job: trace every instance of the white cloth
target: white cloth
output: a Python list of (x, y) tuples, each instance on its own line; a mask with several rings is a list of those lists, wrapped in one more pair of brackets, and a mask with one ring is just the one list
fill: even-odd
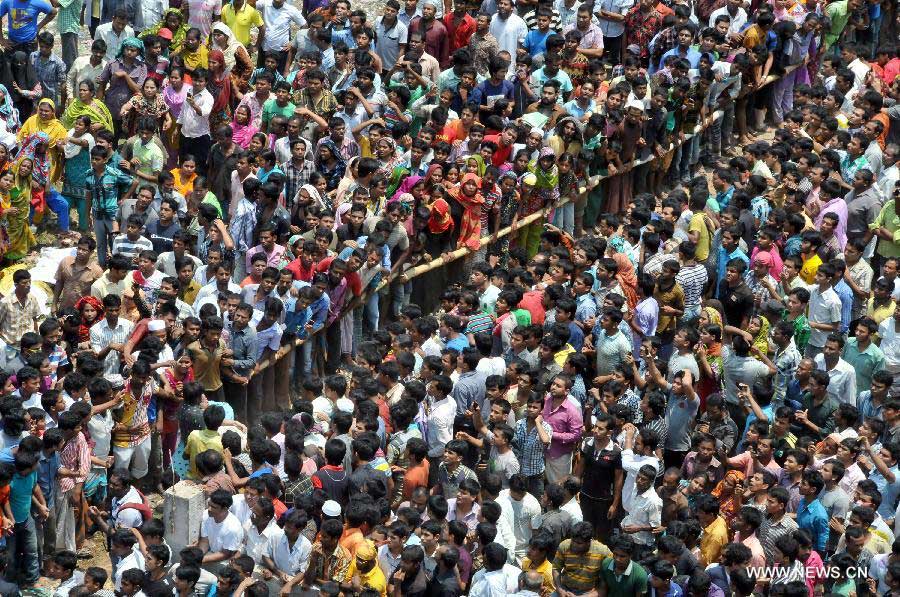
[(828, 395), (839, 403), (845, 403), (856, 406), (857, 400), (856, 373), (854, 368), (840, 357), (834, 368), (827, 370), (824, 359), (824, 355), (820, 353), (815, 356), (815, 363), (818, 370), (827, 371), (829, 378), (829, 384), (827, 390)]
[(304, 573), (308, 566), (312, 548), (312, 544), (302, 533), (291, 547), (288, 538), (283, 532), (273, 543), (272, 558), (277, 568), (285, 572), (290, 575), (294, 575)]
[[(95, 31), (94, 38), (96, 40), (102, 39), (107, 45), (105, 58), (111, 61), (115, 59), (119, 51), (122, 41), (130, 37), (134, 37), (134, 30), (130, 25), (126, 25), (119, 35), (112, 28), (112, 21), (99, 25)], [(89, 12), (93, 2), (86, 2)]]
[(204, 89), (202, 92), (198, 93), (193, 96), (195, 102), (200, 111), (199, 115), (189, 103), (185, 102), (177, 121), (182, 127), (181, 134), (188, 138), (197, 138), (210, 134), (209, 116), (214, 103), (214, 99), (208, 90)]
[(729, 33), (738, 33), (742, 31), (747, 21), (747, 14), (743, 7), (738, 7), (737, 12), (733, 17), (728, 11), (728, 6), (724, 6), (711, 13), (709, 20), (709, 27), (715, 27), (715, 20), (721, 15), (725, 15), (730, 18)]
[(648, 464), (652, 466), (659, 472), (662, 466), (658, 458), (654, 456), (643, 456), (637, 455), (630, 449), (626, 449), (621, 452), (622, 462), (622, 467), (626, 473), (622, 491), (622, 507), (626, 512), (630, 512), (633, 506), (633, 502), (636, 495), (636, 487), (635, 483), (638, 471), (643, 466)]
[(523, 42), (528, 32), (527, 25), (523, 19), (513, 12), (506, 20), (501, 19), (498, 14), (494, 14), (491, 20), (489, 31), (496, 39), (501, 50), (509, 52), (512, 57), (516, 57), (517, 49)]
[[(263, 557), (272, 558), (274, 546), (284, 533), (282, 529), (278, 526), (273, 518), (261, 533), (258, 531), (256, 526), (251, 522), (244, 527), (245, 536), (244, 553), (252, 558), (257, 565), (263, 564)], [(235, 516), (229, 513), (229, 516)]]
[(500, 492), (497, 502), (502, 508), (503, 514), (512, 524), (512, 528), (515, 541), (514, 553), (516, 562), (520, 562), (522, 557), (526, 555), (533, 531), (532, 524), (533, 520), (541, 514), (542, 510), (539, 501), (532, 495), (527, 492), (521, 501), (514, 500), (507, 488)]
[(140, 512), (133, 508), (121, 508), (126, 504), (139, 504), (143, 502), (141, 496), (136, 488), (132, 486), (126, 494), (120, 499), (112, 498), (111, 505), (111, 516), (115, 522), (116, 526), (124, 528), (139, 528), (143, 523), (143, 518)]
[(438, 401), (429, 396), (430, 411), (428, 416), (427, 437), (426, 437), (429, 449), (429, 455), (440, 456), (443, 452), (444, 447), (453, 437), (453, 427), (457, 409), (456, 401), (449, 394), (445, 399)]
[[(89, 133), (85, 133), (77, 139), (84, 140), (88, 142), (88, 147), (86, 148), (74, 143), (67, 141), (64, 147), (64, 154), (65, 158), (70, 159), (75, 157), (82, 151), (86, 151), (89, 153), (94, 146), (94, 137)], [(74, 137), (75, 133), (74, 128), (68, 131), (68, 137)]]

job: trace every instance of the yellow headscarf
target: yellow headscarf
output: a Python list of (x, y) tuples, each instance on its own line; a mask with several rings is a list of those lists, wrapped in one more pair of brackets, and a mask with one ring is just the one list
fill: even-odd
[(52, 170), (50, 174), (50, 182), (56, 182), (61, 176), (63, 163), (61, 151), (57, 146), (57, 142), (66, 139), (68, 133), (66, 128), (55, 115), (55, 104), (50, 98), (44, 98), (39, 101), (38, 106), (46, 104), (51, 108), (53, 115), (50, 119), (42, 120), (37, 112), (27, 119), (17, 134), (17, 138), (20, 144), (31, 135), (42, 132), (47, 134), (49, 138), (48, 152), (52, 153)]

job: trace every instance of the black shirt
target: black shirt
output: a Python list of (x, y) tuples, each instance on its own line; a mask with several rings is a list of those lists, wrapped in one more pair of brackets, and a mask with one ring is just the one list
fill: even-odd
[(754, 305), (754, 297), (752, 292), (746, 284), (742, 281), (738, 286), (733, 288), (729, 286), (725, 279), (720, 282), (719, 296), (723, 306), (723, 310), (726, 324), (735, 327), (740, 327), (744, 317), (749, 317)]
[(596, 450), (594, 446), (594, 439), (590, 438), (582, 445), (581, 454), (584, 459), (584, 467), (583, 482), (581, 491), (587, 496), (596, 499), (608, 499), (613, 497), (614, 481), (616, 471), (621, 470), (622, 466), (621, 450), (614, 444), (610, 444), (611, 449)]

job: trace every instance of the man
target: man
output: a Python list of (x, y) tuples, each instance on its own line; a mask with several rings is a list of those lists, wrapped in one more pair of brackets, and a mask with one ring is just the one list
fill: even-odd
[(382, 17), (376, 20), (375, 29), (377, 44), (375, 51), (382, 63), (383, 71), (389, 71), (393, 70), (400, 55), (404, 53), (407, 45), (408, 33), (407, 25), (399, 20), (400, 3), (396, 0), (388, 0), (384, 5)]
[(31, 293), (31, 273), (27, 270), (21, 269), (14, 272), (13, 277), (13, 291), (0, 300), (0, 340), (6, 343), (6, 348), (9, 358), (16, 356), (8, 354), (17, 352), (14, 347), (18, 346), (20, 338), (27, 332), (37, 332), (39, 322), (44, 316), (38, 300), (35, 295)]
[(810, 298), (808, 308), (808, 317), (810, 330), (810, 336), (807, 344), (805, 356), (809, 358), (814, 358), (823, 351), (829, 334), (838, 331), (841, 323), (841, 301), (837, 294), (832, 287), (832, 282), (835, 272), (834, 266), (829, 263), (822, 263), (815, 274), (815, 286), (810, 289)]
[(813, 539), (813, 547), (817, 552), (826, 553), (829, 535), (829, 516), (819, 499), (819, 495), (825, 485), (822, 473), (814, 470), (805, 470), (800, 485), (801, 500), (797, 509), (796, 520), (799, 528), (806, 530)]
[(605, 561), (600, 572), (600, 593), (612, 597), (620, 597), (638, 595), (644, 595), (648, 585), (648, 575), (646, 569), (637, 562), (632, 559), (635, 545), (631, 538), (626, 535), (618, 538), (611, 544), (612, 556)]
[(96, 243), (92, 237), (82, 236), (78, 243), (75, 256), (64, 257), (57, 269), (53, 295), (52, 312), (57, 312), (61, 309), (73, 306), (78, 299), (89, 294), (93, 284), (103, 275), (103, 270), (96, 263), (91, 261), (91, 255), (96, 247)]
[(293, 586), (303, 581), (304, 574), (308, 567), (312, 549), (312, 544), (302, 533), (308, 523), (308, 518), (304, 510), (294, 510), (285, 517), (283, 533), (271, 544), (271, 556), (264, 559), (270, 559), (274, 569), (276, 578), (281, 581), (289, 592)]
[[(9, 52), (22, 51), (28, 54), (37, 49), (36, 39), (38, 34), (58, 14), (58, 9), (45, 0), (4, 0), (0, 5), (0, 18), (6, 16), (8, 20), (8, 40), (0, 29), (0, 45)], [(38, 23), (39, 15), (44, 15), (43, 19)]]
[(205, 69), (199, 68), (192, 74), (192, 95), (188, 96), (177, 120), (181, 127), (179, 135), (180, 142), (179, 153), (179, 158), (183, 160), (188, 155), (193, 155), (198, 165), (198, 172), (205, 174), (210, 149), (212, 145), (209, 117), (215, 100), (206, 87), (209, 74)]
[(81, 81), (94, 81), (103, 71), (108, 61), (106, 58), (106, 43), (102, 39), (93, 41), (88, 55), (78, 56), (69, 66), (67, 78), (67, 97), (77, 98)]
[(657, 494), (653, 486), (658, 471), (653, 465), (647, 464), (642, 466), (638, 471), (635, 483), (636, 492), (630, 503), (627, 513), (621, 524), (622, 531), (630, 536), (633, 540), (644, 552), (652, 550), (655, 544), (654, 531), (661, 526), (662, 500)]
[[(565, 35), (571, 31), (576, 30), (582, 35), (578, 45), (578, 52), (590, 59), (598, 59), (602, 57), (604, 52), (604, 33), (601, 27), (597, 25), (593, 22), (590, 7), (586, 5), (580, 5), (577, 10), (575, 21), (574, 23), (564, 26), (562, 33)], [(604, 19), (600, 22), (607, 26), (607, 29), (611, 28), (612, 22), (611, 20)], [(559, 7), (563, 3), (559, 2), (555, 7)], [(619, 51), (621, 55), (621, 47)]]
[(863, 317), (856, 324), (856, 337), (848, 338), (844, 346), (841, 360), (847, 363), (855, 371), (856, 385), (857, 390), (863, 390), (867, 388), (872, 388), (874, 374), (884, 369), (885, 361), (883, 353), (873, 340), (873, 336), (876, 334), (878, 327), (874, 320), (868, 317)]
[(101, 321), (92, 326), (90, 332), (91, 349), (103, 364), (105, 376), (119, 375), (119, 370), (121, 355), (124, 350), (124, 343), (130, 336), (135, 325), (130, 321), (119, 317), (121, 306), (121, 297), (112, 293), (103, 297), (104, 317)]
[(234, 410), (237, 420), (253, 421), (258, 413), (254, 412), (254, 418), (250, 418), (248, 399), (248, 387), (251, 373), (255, 370), (258, 353), (258, 344), (256, 330), (249, 325), (253, 312), (252, 306), (246, 303), (240, 303), (236, 309), (232, 318), (229, 340), (229, 347), (232, 352), (233, 363), (231, 369), (224, 372), (225, 377), (223, 381), (225, 394)]
[(181, 231), (181, 227), (176, 217), (178, 207), (177, 203), (174, 199), (164, 198), (160, 202), (158, 219), (147, 224), (145, 231), (147, 236), (151, 242), (153, 249), (158, 255), (172, 250), (174, 235)]
[(833, 331), (827, 338), (822, 353), (817, 355), (814, 360), (818, 369), (827, 372), (829, 377), (828, 390), (828, 395), (838, 403), (847, 403), (855, 406), (857, 396), (856, 371), (848, 362), (841, 358), (845, 345), (844, 335)]
[(57, 105), (64, 105), (65, 98), (66, 65), (61, 58), (53, 52), (54, 38), (52, 33), (46, 31), (38, 34), (38, 49), (30, 53), (29, 59), (42, 89), (42, 97), (50, 99)]
[(437, 0), (425, 0), (422, 7), (422, 15), (411, 20), (409, 27), (409, 33), (419, 33), (424, 38), (425, 51), (436, 58), (441, 68), (447, 68), (449, 64), (450, 52), (450, 42), (446, 28), (442, 22), (436, 19), (437, 5)]
[(113, 454), (115, 458), (115, 470), (139, 480), (146, 476), (149, 471), (149, 464), (151, 449), (151, 437), (148, 411), (157, 385), (150, 375), (151, 367), (145, 360), (137, 360), (132, 366), (130, 376), (118, 398), (122, 401), (123, 417), (113, 432), (112, 437)]
[(230, 511), (233, 501), (231, 494), (223, 489), (218, 489), (210, 495), (207, 508), (208, 516), (201, 524), (200, 537), (197, 545), (204, 553), (202, 561), (205, 567), (218, 568), (219, 564), (227, 561), (240, 552), (244, 541), (244, 530), (236, 516)]
[(503, 511), (503, 515), (512, 521), (513, 533), (515, 539), (514, 554), (514, 562), (520, 562), (527, 553), (532, 534), (532, 520), (541, 514), (541, 505), (535, 497), (527, 492), (527, 478), (523, 475), (518, 473), (511, 476), (509, 482), (509, 488), (501, 491), (497, 501)]
[(700, 562), (701, 566), (708, 566), (719, 562), (724, 548), (728, 542), (728, 525), (719, 513), (719, 502), (711, 496), (700, 496), (695, 505), (698, 519), (703, 528), (700, 544), (700, 551), (701, 555)]
[(506, 51), (514, 59), (517, 55), (517, 50), (523, 43), (528, 31), (525, 21), (518, 15), (513, 13), (513, 0), (497, 0), (497, 12), (491, 19), (489, 31), (496, 39), (501, 51)]
[(287, 61), (290, 50), (290, 37), (292, 24), (301, 29), (306, 27), (306, 21), (299, 9), (283, 0), (265, 0), (256, 5), (264, 23), (264, 28), (260, 29), (257, 40), (258, 58), (258, 66), (262, 66), (264, 58), (268, 56), (276, 56), (278, 70), (284, 77), (289, 73)]
[(760, 539), (766, 553), (767, 563), (771, 565), (775, 560), (775, 542), (778, 538), (789, 535), (799, 528), (793, 517), (787, 516), (786, 510), (789, 500), (788, 490), (782, 487), (774, 487), (769, 490), (766, 502), (765, 517), (759, 533)]
[(263, 39), (265, 36), (265, 24), (258, 10), (244, 0), (232, 0), (232, 2), (223, 4), (221, 14), (221, 20), (225, 24), (232, 30), (236, 39), (248, 49), (251, 44), (251, 30), (255, 27), (259, 29), (258, 35), (258, 39)]
[(602, 543), (593, 539), (593, 529), (590, 523), (586, 522), (574, 524), (570, 538), (565, 540), (559, 545), (553, 564), (554, 584), (558, 595), (582, 594), (598, 590), (601, 582), (601, 573), (604, 560), (613, 556), (609, 549)]
[(558, 374), (551, 381), (545, 406), (541, 415), (543, 419), (552, 429), (551, 442), (546, 451), (545, 472), (549, 483), (560, 483), (571, 471), (573, 450), (577, 447), (582, 435), (583, 425), (583, 418), (582, 413), (576, 402), (569, 396), (573, 384), (571, 377), (564, 374)]
[(798, 437), (807, 436), (817, 440), (824, 439), (834, 428), (834, 413), (837, 409), (839, 402), (829, 393), (828, 388), (830, 384), (829, 374), (820, 368), (811, 372), (809, 376), (808, 389), (803, 395), (802, 402), (802, 409), (796, 413), (796, 421), (800, 426)]

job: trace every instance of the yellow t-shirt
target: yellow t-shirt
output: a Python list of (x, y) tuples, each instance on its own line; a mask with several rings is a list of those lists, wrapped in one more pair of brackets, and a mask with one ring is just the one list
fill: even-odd
[(798, 275), (808, 284), (813, 284), (815, 281), (815, 277), (819, 267), (822, 263), (822, 261), (818, 254), (814, 254), (813, 257), (804, 260), (803, 265)]
[(367, 588), (379, 591), (382, 597), (386, 597), (387, 583), (384, 574), (379, 565), (376, 564), (370, 571), (365, 573), (359, 572), (360, 579), (363, 589)]
[(261, 15), (257, 9), (245, 3), (236, 15), (232, 3), (223, 4), (221, 17), (222, 21), (231, 29), (234, 34), (236, 39), (246, 47), (249, 47), (251, 39), (250, 33), (253, 27), (260, 27), (264, 24)]
[(544, 595), (549, 595), (555, 591), (555, 588), (553, 580), (553, 567), (551, 562), (545, 559), (543, 563), (537, 566), (532, 566), (529, 558), (525, 557), (522, 561), (522, 569), (524, 572), (533, 571), (537, 572), (542, 575), (543, 579), (541, 594)]
[(185, 445), (184, 454), (189, 458), (190, 464), (189, 474), (192, 480), (198, 480), (202, 478), (196, 466), (196, 456), (205, 451), (211, 449), (223, 453), (223, 448), (220, 435), (217, 431), (203, 430), (195, 430), (189, 434), (188, 438)]
[(701, 211), (693, 214), (689, 223), (689, 232), (698, 232), (698, 240), (696, 244), (696, 252), (695, 257), (697, 262), (701, 263), (706, 261), (709, 255), (711, 243), (711, 236), (706, 221), (706, 215)]

